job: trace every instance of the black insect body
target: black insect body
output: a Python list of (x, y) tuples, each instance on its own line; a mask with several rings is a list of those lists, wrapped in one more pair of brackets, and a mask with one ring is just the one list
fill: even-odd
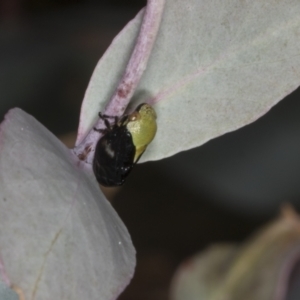
[(133, 144), (131, 133), (128, 131), (126, 126), (122, 123), (117, 123), (107, 128), (105, 133), (101, 139), (97, 142), (93, 164), (93, 170), (97, 180), (102, 186), (118, 186), (122, 185), (133, 166), (133, 161), (135, 153), (135, 147)]
[[(94, 129), (104, 134), (97, 143), (93, 163), (93, 170), (97, 180), (101, 185), (110, 187), (122, 185), (130, 172), (133, 166), (139, 159), (146, 149), (148, 145), (153, 139), (155, 135), (157, 127), (156, 122), (156, 114), (153, 108), (148, 104), (143, 103), (137, 107), (135, 111), (128, 115), (124, 115), (121, 119), (114, 117), (106, 116), (99, 113), (99, 117), (103, 119), (107, 129)], [(115, 118), (113, 126), (108, 122), (108, 118)]]

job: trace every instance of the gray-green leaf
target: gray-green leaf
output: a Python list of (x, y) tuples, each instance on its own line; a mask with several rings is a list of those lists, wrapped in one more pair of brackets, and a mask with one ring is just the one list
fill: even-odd
[(16, 292), (14, 291), (6, 285), (0, 280), (0, 299), (3, 300), (19, 300), (19, 298)]
[(116, 299), (133, 275), (135, 262), (135, 251), (126, 228), (114, 210), (101, 192), (93, 175), (85, 173), (77, 165), (78, 161), (71, 156), (71, 152), (46, 129), (32, 117), (17, 108), (8, 113), (0, 129), (0, 254), (7, 278), (22, 291), (26, 299), (36, 299), (51, 300), (55, 299), (92, 300), (107, 300)]
[[(155, 106), (158, 116), (158, 131), (155, 139), (142, 157), (142, 161), (154, 160), (169, 156), (183, 150), (198, 146), (213, 138), (241, 127), (255, 120), (265, 113), (275, 104), (299, 86), (300, 54), (300, 4), (299, 0), (269, 1), (212, 0), (167, 0), (159, 34), (148, 64), (148, 67), (135, 94), (135, 100), (141, 102), (153, 99), (158, 102)], [(78, 140), (82, 139), (96, 120), (98, 111), (104, 108), (104, 104), (108, 101), (117, 85), (135, 42), (142, 16), (142, 11), (115, 39), (97, 66), (86, 93), (82, 108)]]
[[(171, 299), (176, 300), (238, 300), (242, 299), (247, 300), (282, 300), (287, 299), (289, 281), (293, 268), (299, 260), (300, 248), (300, 218), (289, 208), (284, 210), (284, 215), (261, 230), (256, 235), (241, 246), (233, 245), (216, 245), (207, 249), (206, 251), (190, 259), (180, 267), (173, 281)], [(299, 299), (299, 292), (297, 297), (292, 299)]]

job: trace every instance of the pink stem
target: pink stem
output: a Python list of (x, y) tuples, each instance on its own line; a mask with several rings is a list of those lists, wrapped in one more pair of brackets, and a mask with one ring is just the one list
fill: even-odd
[[(113, 96), (102, 113), (112, 116), (121, 116), (124, 112), (134, 93), (146, 68), (158, 31), (164, 7), (165, 0), (148, 0), (141, 27), (137, 41), (123, 76)], [(81, 143), (73, 149), (74, 154), (82, 161), (90, 165), (92, 164), (96, 145), (101, 135), (100, 133), (92, 129)], [(103, 120), (99, 119), (95, 126), (97, 128), (104, 128)], [(89, 168), (91, 166), (85, 166)]]
[(105, 114), (110, 115), (122, 115), (133, 95), (145, 70), (156, 38), (160, 23), (165, 2), (165, 0), (148, 0), (148, 2), (139, 34), (137, 42), (122, 78), (116, 91), (105, 109)]

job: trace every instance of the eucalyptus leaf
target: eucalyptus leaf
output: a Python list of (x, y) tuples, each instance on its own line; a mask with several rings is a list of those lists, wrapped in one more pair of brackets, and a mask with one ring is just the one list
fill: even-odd
[[(146, 70), (133, 98), (133, 102), (144, 102), (149, 100), (154, 103), (158, 118), (158, 131), (156, 137), (140, 161), (155, 160), (172, 155), (180, 151), (198, 146), (213, 138), (241, 127), (255, 120), (265, 113), (275, 104), (299, 86), (300, 48), (300, 4), (299, 0), (269, 1), (209, 0), (167, 0), (159, 33)], [(96, 67), (83, 102), (77, 141), (78, 144), (91, 128), (97, 119), (97, 113), (102, 110), (112, 95), (122, 75), (136, 39), (143, 14), (143, 10), (124, 29), (115, 39)]]
[(0, 130), (0, 253), (7, 278), (23, 292), (25, 299), (72, 299), (107, 300), (116, 299), (133, 275), (135, 262), (135, 251), (126, 228), (114, 210), (101, 192), (92, 174), (86, 173), (77, 166), (77, 160), (71, 156), (71, 152), (46, 129), (32, 117), (18, 109), (13, 109), (6, 116)]
[(19, 300), (19, 298), (16, 292), (14, 291), (6, 285), (0, 280), (0, 299), (3, 300)]
[[(172, 296), (171, 300), (238, 300), (242, 299), (247, 300), (271, 300), (300, 299), (299, 289), (293, 289), (293, 294), (288, 293), (289, 283), (293, 270), (299, 260), (300, 248), (300, 218), (290, 208), (286, 208), (282, 217), (263, 228), (244, 244), (238, 247), (237, 245), (215, 245), (209, 248), (204, 252), (193, 257), (186, 262), (182, 264), (174, 278), (171, 291)], [(299, 275), (297, 278), (299, 287)], [(286, 298), (288, 294), (290, 298)]]

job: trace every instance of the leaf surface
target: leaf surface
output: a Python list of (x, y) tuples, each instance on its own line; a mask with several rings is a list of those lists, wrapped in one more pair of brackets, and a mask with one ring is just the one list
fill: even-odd
[(11, 289), (7, 286), (0, 280), (0, 299), (3, 300), (19, 300), (19, 298), (17, 294)]
[(0, 129), (0, 253), (5, 270), (6, 277), (24, 293), (25, 299), (41, 299), (45, 300), (62, 299), (74, 299), (106, 300), (116, 299), (133, 275), (135, 262), (135, 251), (126, 228), (102, 193), (92, 174), (86, 173), (78, 168), (68, 149), (32, 117), (18, 109), (13, 109), (7, 115)]
[[(158, 130), (157, 135), (140, 161), (156, 160), (200, 145), (213, 138), (246, 125), (263, 115), (275, 104), (299, 86), (300, 52), (300, 4), (298, 0), (271, 1), (207, 0), (167, 0), (159, 34), (148, 64), (147, 69), (133, 98), (133, 102), (144, 102), (151, 99), (156, 103), (155, 108), (158, 115)], [(134, 45), (143, 14), (141, 11), (115, 39), (96, 67), (85, 96), (82, 108), (77, 142), (81, 141), (97, 119), (97, 113), (102, 110), (116, 88)]]
[(283, 211), (283, 216), (262, 229), (244, 244), (238, 247), (237, 245), (215, 245), (209, 248), (205, 251), (193, 257), (186, 262), (182, 264), (174, 278), (171, 291), (172, 296), (171, 300), (237, 300), (241, 299), (248, 300), (282, 300), (299, 299), (300, 294), (300, 290), (295, 288), (295, 282), (297, 282), (299, 288), (299, 268), (298, 274), (292, 271), (299, 266), (300, 242), (300, 218), (289, 207)]

